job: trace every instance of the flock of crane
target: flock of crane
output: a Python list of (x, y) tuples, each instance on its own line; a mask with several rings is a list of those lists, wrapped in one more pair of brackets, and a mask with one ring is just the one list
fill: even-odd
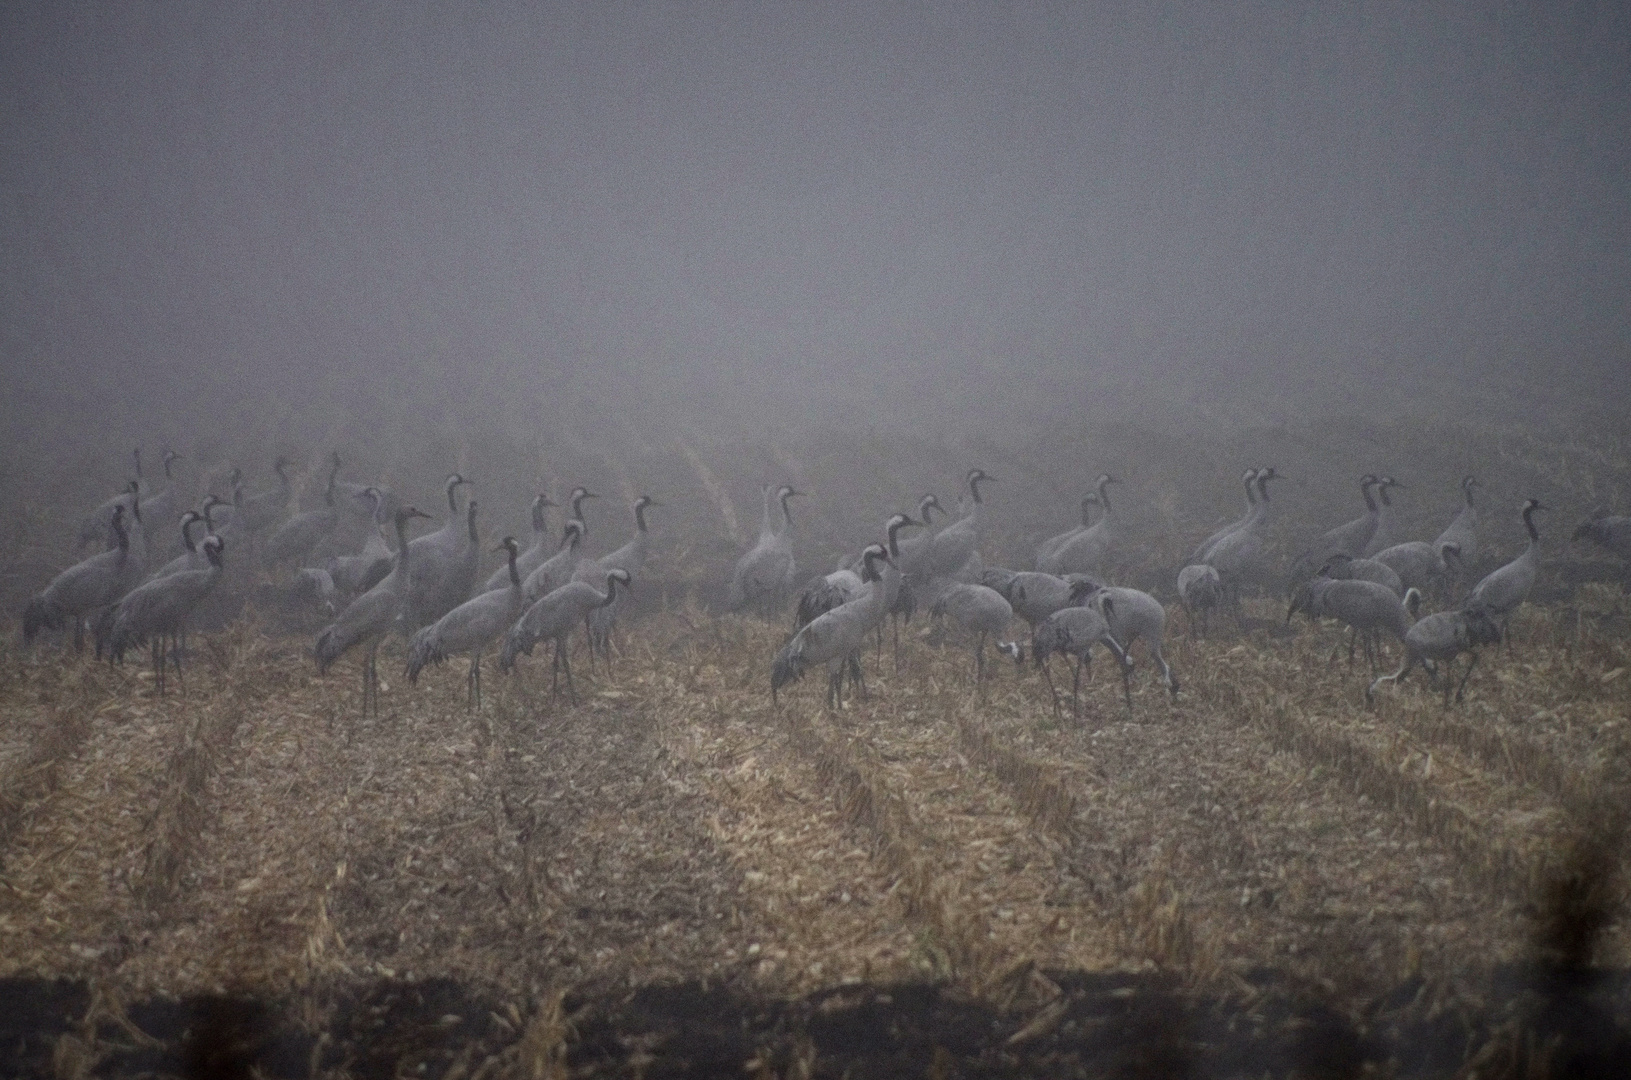
[[(22, 613), (25, 644), (46, 630), (70, 631), (77, 650), (91, 632), (98, 655), (119, 663), (129, 648), (148, 646), (159, 693), (172, 667), (179, 678), (187, 627), (209, 608), (229, 564), (283, 569), (334, 617), (315, 639), (314, 654), (322, 673), (353, 649), (362, 654), (363, 711), (378, 711), (378, 650), (391, 632), (405, 636), (407, 679), (454, 655), (468, 655), (468, 703), (481, 708), (481, 657), (495, 645), (504, 673), (541, 641), (554, 643), (550, 687), (575, 697), (569, 639), (581, 624), (590, 658), (609, 662), (622, 597), (644, 576), (648, 553), (647, 511), (661, 504), (643, 494), (633, 504), (634, 534), (623, 546), (594, 558), (581, 551), (588, 530), (582, 504), (598, 496), (580, 485), (567, 498), (568, 517), (557, 540), (546, 525), (547, 495), (533, 498), (531, 543), (507, 536), (494, 548), (505, 564), (482, 580), (476, 499), (457, 500), (470, 481), (455, 472), (443, 484), (449, 516), (439, 529), (409, 540), (409, 523), (431, 515), (402, 502), (385, 486), (341, 482), (339, 455), (330, 457), (322, 507), (297, 513), (287, 459), (274, 461), (278, 487), (247, 495), (238, 469), (229, 476), (230, 501), (212, 494), (179, 514), (174, 452), (163, 455), (164, 486), (142, 479), (138, 450), (135, 481), (83, 517), (76, 534), (82, 546), (106, 537), (106, 548), (61, 571)], [(862, 655), (891, 622), (898, 668), (900, 623), (927, 609), (939, 635), (948, 622), (964, 628), (973, 644), (975, 683), (984, 686), (987, 643), (1020, 664), (1028, 654), (1045, 679), (1056, 713), (1062, 708), (1047, 661), (1056, 653), (1072, 661), (1072, 711), (1079, 716), (1081, 680), (1097, 644), (1116, 659), (1131, 708), (1131, 648), (1140, 640), (1174, 700), (1181, 684), (1162, 651), (1168, 613), (1151, 594), (1105, 581), (1127, 543), (1109, 491), (1116, 479), (1103, 473), (1082, 501), (1080, 525), (1036, 545), (1033, 570), (985, 566), (981, 554), (987, 472), (968, 471), (956, 514), (932, 495), (886, 521), (881, 538), (830, 572), (801, 582), (793, 548), (793, 486), (765, 487), (758, 541), (737, 560), (725, 593), (728, 609), (772, 616), (794, 602), (793, 631), (771, 660), (771, 697), (813, 667), (826, 666), (828, 705), (841, 707), (846, 689), (866, 695)], [(1364, 649), (1373, 674), (1366, 700), (1385, 682), (1400, 683), (1419, 665), (1451, 694), (1450, 668), (1463, 653), (1471, 657), (1454, 694), (1459, 702), (1482, 645), (1497, 642), (1536, 581), (1539, 563), (1536, 499), (1520, 510), (1530, 540), (1521, 554), (1466, 588), (1464, 574), (1479, 553), (1475, 478), (1463, 480), (1461, 510), (1434, 540), (1402, 540), (1397, 536), (1390, 491), (1405, 486), (1391, 477), (1366, 474), (1359, 483), (1365, 514), (1326, 532), (1292, 562), (1290, 611), (1344, 623)], [(1288, 580), (1272, 565), (1268, 537), (1276, 506), (1269, 485), (1280, 476), (1271, 466), (1244, 473), (1245, 513), (1205, 538), (1176, 577), (1177, 594), (1194, 632), (1222, 610), (1244, 625), (1241, 596), (1250, 587)], [(1574, 533), (1631, 560), (1631, 518), (1598, 515)], [(1396, 671), (1377, 675), (1382, 634), (1400, 641), (1404, 659)], [(1422, 599), (1459, 595), (1459, 603), (1422, 617)], [(1006, 638), (1015, 615), (1030, 627), (1029, 645)]]

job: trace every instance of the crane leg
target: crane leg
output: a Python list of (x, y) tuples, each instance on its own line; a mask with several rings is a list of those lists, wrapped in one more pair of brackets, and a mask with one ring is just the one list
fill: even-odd
[(164, 693), (164, 679), (167, 662), (163, 650), (163, 634), (154, 634), (150, 640), (150, 658), (154, 671), (154, 684), (155, 690), (161, 697)]
[(1084, 661), (1083, 657), (1078, 657), (1074, 667), (1072, 689), (1072, 702), (1073, 718), (1080, 722), (1081, 717), (1079, 703), (1079, 688), (1083, 671)]
[(561, 661), (569, 696), (574, 706), (579, 704), (570, 667), (570, 660), (569, 653), (563, 644), (558, 646), (561, 656)]
[(1463, 701), (1463, 692), (1469, 678), (1479, 659), (1479, 654), (1474, 650), (1470, 655), (1469, 663), (1467, 668), (1456, 691), (1455, 698), (1456, 703), (1459, 704)]
[(897, 675), (900, 669), (900, 650), (899, 619), (899, 615), (892, 615), (891, 619), (893, 639), (893, 650), (894, 670)]
[(479, 651), (472, 656), (467, 676), (467, 707), (472, 707), (478, 711), (481, 707), (480, 662), (480, 655)]
[(984, 647), (986, 635), (986, 631), (981, 631), (978, 636), (975, 653), (976, 661), (976, 683), (977, 687), (983, 686), (984, 676)]
[(1044, 660), (1040, 666), (1049, 692), (1055, 719), (1061, 719), (1061, 710), (1058, 695), (1051, 678), (1049, 661)]

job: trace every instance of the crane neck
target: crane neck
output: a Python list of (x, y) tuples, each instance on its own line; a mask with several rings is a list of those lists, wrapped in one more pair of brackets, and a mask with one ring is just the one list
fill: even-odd
[(535, 534), (543, 534), (547, 528), (544, 512), (543, 498), (540, 496), (533, 501), (531, 509), (532, 528)]
[(1370, 513), (1374, 514), (1378, 512), (1378, 505), (1371, 492), (1373, 481), (1368, 480), (1363, 482), (1361, 487), (1362, 495)]
[(473, 498), (469, 503), (467, 509), (467, 531), (469, 542), (473, 545), (478, 542), (476, 526), (477, 507), (477, 503)]
[(519, 575), (517, 561), (517, 546), (513, 544), (506, 545), (508, 558), (508, 574), (512, 589), (519, 590), (522, 583)]
[(121, 551), (127, 551), (129, 546), (129, 537), (124, 524), (123, 506), (115, 507), (111, 523), (115, 536), (116, 546)]
[(398, 541), (399, 568), (405, 567), (409, 564), (410, 548), (406, 535), (406, 527), (407, 517), (399, 513), (395, 518), (395, 530)]
[(191, 528), (201, 519), (195, 514), (183, 518), (181, 529), (184, 547), (189, 553), (196, 553), (197, 547), (191, 536)]
[(1536, 507), (1532, 505), (1526, 505), (1522, 512), (1522, 519), (1529, 536), (1529, 545), (1531, 549), (1537, 544), (1539, 539), (1538, 530), (1533, 521), (1532, 516)]
[(337, 475), (340, 468), (340, 463), (337, 458), (332, 465), (325, 492), (325, 504), (332, 508), (335, 504), (335, 494)]

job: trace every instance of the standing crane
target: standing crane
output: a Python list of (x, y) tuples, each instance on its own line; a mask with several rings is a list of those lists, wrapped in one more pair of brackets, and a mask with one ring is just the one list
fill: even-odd
[[(883, 587), (878, 565), (890, 558), (882, 545), (872, 544), (863, 551), (861, 578), (867, 589), (854, 599), (823, 613), (802, 627), (777, 654), (772, 664), (771, 681), (773, 704), (778, 703), (779, 689), (800, 678), (809, 667), (823, 663), (828, 665), (827, 707), (835, 709), (842, 705), (842, 684), (846, 667), (854, 677), (859, 671), (857, 659), (867, 634), (883, 613)], [(864, 683), (857, 681), (857, 686), (864, 694)]]
[[(642, 494), (635, 501), (632, 508), (635, 521), (635, 535), (622, 546), (598, 558), (580, 560), (573, 574), (575, 579), (593, 582), (603, 580), (606, 571), (613, 568), (626, 569), (633, 578), (643, 574), (649, 547), (649, 535), (645, 514), (647, 508), (663, 506), (649, 495)], [(586, 632), (590, 649), (591, 668), (597, 649), (605, 659), (609, 670), (611, 639), (621, 601), (615, 600), (609, 604), (593, 608), (586, 616)]]
[(428, 665), (442, 663), (450, 654), (465, 653), (471, 655), (467, 676), (467, 707), (479, 710), (481, 706), (480, 664), (483, 650), (515, 622), (524, 607), (522, 585), (518, 569), (519, 542), (512, 536), (506, 536), (494, 550), (507, 552), (507, 585), (503, 588), (483, 592), (454, 608), (434, 623), (419, 630), (409, 642), (406, 671), (410, 684), (416, 684), (419, 673)]
[(499, 659), (500, 670), (507, 672), (513, 669), (517, 655), (523, 653), (530, 655), (536, 642), (547, 638), (554, 642), (554, 657), (552, 665), (551, 693), (558, 693), (558, 677), (564, 672), (568, 691), (574, 704), (578, 701), (570, 669), (568, 637), (589, 610), (597, 606), (610, 604), (616, 599), (617, 585), (632, 588), (632, 576), (623, 568), (612, 568), (605, 573), (604, 593), (585, 581), (569, 581), (532, 603), (505, 636)]
[[(544, 510), (555, 505), (545, 493), (539, 492), (533, 500), (530, 509), (533, 538), (533, 543), (520, 553), (516, 561), (516, 570), (523, 580), (552, 553), (548, 547), (549, 535)], [(502, 566), (487, 579), (480, 591), (485, 592), (503, 588), (508, 578), (509, 571), (508, 566)]]
[(1101, 574), (1113, 552), (1118, 535), (1118, 524), (1108, 492), (1109, 486), (1120, 482), (1107, 473), (1098, 476), (1095, 495), (1103, 514), (1095, 524), (1071, 537), (1037, 567), (1041, 571), (1061, 575), (1074, 573)]
[(410, 519), (431, 517), (414, 507), (398, 507), (393, 517), (398, 546), (395, 565), (379, 583), (347, 605), (333, 623), (323, 629), (316, 639), (315, 652), (319, 673), (324, 673), (346, 651), (360, 644), (365, 646), (363, 710), (366, 717), (371, 706), (376, 716), (378, 711), (378, 692), (377, 653), (380, 642), (396, 623), (409, 591), (409, 580), (414, 553), (406, 537), (406, 525)]
[(410, 633), (433, 622), (471, 596), (479, 568), (480, 550), (475, 527), (476, 501), (471, 498), (461, 521), (455, 495), (456, 489), (471, 482), (454, 472), (443, 482), (450, 517), (442, 528), (412, 541), (413, 557), (410, 566), (409, 591), (401, 615), (404, 631)]
[[(734, 612), (755, 604), (768, 614), (779, 608), (792, 589), (796, 570), (792, 548), (790, 499), (805, 494), (784, 483), (773, 491), (768, 487), (763, 490), (763, 510), (758, 541), (736, 562), (728, 590), (727, 607)], [(779, 519), (774, 511), (779, 504)]]
[(167, 654), (178, 679), (182, 677), (182, 653), (180, 642), (188, 617), (216, 586), (222, 574), (224, 543), (220, 537), (212, 534), (199, 547), (205, 562), (204, 567), (185, 569), (151, 579), (134, 589), (121, 599), (115, 610), (109, 645), (111, 657), (120, 658), (131, 644), (146, 638), (150, 645), (156, 692), (162, 696), (166, 691)]
[[(127, 527), (125, 505), (114, 506), (110, 522), (115, 541), (112, 549), (91, 556), (59, 573), (44, 590), (30, 600), (23, 614), (24, 645), (31, 643), (42, 629), (56, 629), (65, 618), (73, 620), (73, 641), (76, 652), (83, 649), (86, 618), (99, 610), (117, 602), (141, 580), (145, 564), (140, 544), (134, 543), (132, 534), (140, 534), (139, 517)], [(139, 498), (132, 502), (139, 515)]]
[(1499, 621), (1502, 637), (1510, 644), (1508, 629), (1511, 616), (1527, 597), (1537, 578), (1539, 567), (1539, 533), (1533, 521), (1534, 512), (1549, 509), (1533, 498), (1526, 501), (1521, 511), (1522, 520), (1529, 537), (1525, 550), (1516, 558), (1487, 575), (1475, 585), (1463, 606), (1480, 608)]

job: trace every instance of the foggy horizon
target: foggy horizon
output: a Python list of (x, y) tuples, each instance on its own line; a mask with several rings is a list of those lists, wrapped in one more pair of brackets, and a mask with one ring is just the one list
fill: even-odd
[(1143, 10), (925, 5), (775, 8), (756, 5), (294, 9), (10, 6), (0, 19), (4, 77), (4, 381), (33, 401), (130, 410), (122, 422), (274, 396), (287, 407), (547, 423), (618, 412), (632, 423), (762, 428), (933, 422), (951, 416), (974, 429), (1116, 411), (1197, 409), (1273, 419), (1307, 409), (1623, 408), (1630, 351), (1627, 196), (1631, 19), (1617, 6), (1364, 8), (1314, 13), (1267, 3), (1236, 14), (1202, 4)]

